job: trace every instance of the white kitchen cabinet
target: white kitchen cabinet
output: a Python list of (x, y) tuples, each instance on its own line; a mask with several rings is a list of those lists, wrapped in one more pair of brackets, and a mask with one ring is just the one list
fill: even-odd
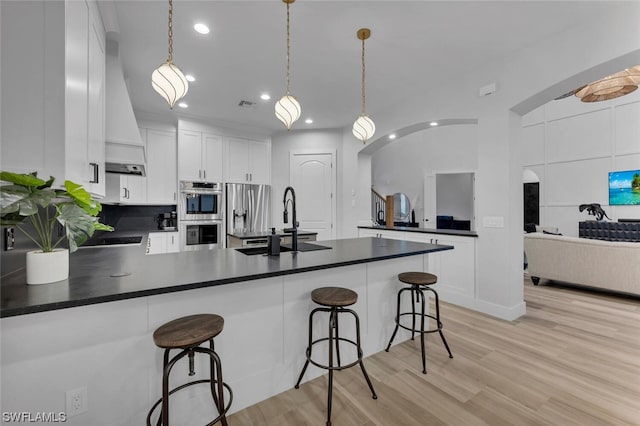
[(105, 158), (105, 100), (106, 93), (105, 86), (106, 78), (105, 41), (105, 33), (99, 16), (95, 13), (91, 13), (89, 22), (88, 67), (88, 86), (87, 153), (86, 165), (88, 169), (85, 173), (90, 176), (87, 190), (96, 195), (106, 196)]
[(134, 204), (146, 204), (147, 200), (147, 182), (146, 177), (109, 173), (106, 176), (106, 195), (103, 201), (105, 203)]
[(152, 232), (148, 234), (146, 254), (150, 255), (154, 254), (171, 253), (179, 252), (179, 232)]
[(148, 204), (177, 204), (177, 165), (176, 136), (175, 132), (147, 128), (141, 129), (141, 135), (146, 144), (147, 161), (146, 168), (146, 200)]
[(230, 137), (225, 140), (226, 148), (226, 172), (225, 181), (235, 183), (243, 183), (266, 184), (270, 184), (270, 144), (266, 142), (262, 142)]
[(181, 129), (178, 135), (178, 179), (188, 181), (222, 182), (223, 178), (223, 144), (221, 136), (194, 131)]
[(430, 253), (428, 257), (428, 271), (438, 276), (438, 288), (445, 293), (472, 299), (475, 295), (475, 253), (476, 237), (471, 237), (430, 233), (384, 230), (365, 228), (358, 228), (358, 237), (375, 237), (454, 246), (454, 250)]
[(429, 238), (429, 243), (433, 237), (433, 243), (454, 246), (453, 250), (433, 253), (429, 255), (429, 265), (428, 270), (438, 276), (438, 286), (443, 292), (471, 298), (475, 297), (475, 247), (476, 239), (473, 237), (466, 237), (438, 234), (423, 234)]
[[(105, 71), (104, 30), (96, 2), (92, 0), (59, 2), (2, 2), (2, 70), (1, 79), (3, 114), (1, 155), (2, 169), (19, 173), (38, 172), (41, 177), (55, 176), (55, 186), (62, 186), (67, 179), (82, 185), (95, 196), (102, 197), (105, 193), (104, 166), (104, 121)], [(33, 25), (36, 21), (44, 24)]]
[(394, 239), (405, 240), (409, 240), (423, 242), (423, 239), (416, 240), (414, 236), (410, 235), (410, 233), (406, 232), (393, 231), (380, 229), (363, 228), (359, 228), (358, 233), (359, 237), (372, 237)]

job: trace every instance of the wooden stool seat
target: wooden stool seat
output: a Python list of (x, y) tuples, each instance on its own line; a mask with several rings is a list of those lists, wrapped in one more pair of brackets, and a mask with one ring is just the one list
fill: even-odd
[(412, 285), (431, 285), (437, 283), (437, 276), (430, 273), (422, 272), (403, 272), (398, 275), (399, 281)]
[(349, 289), (338, 287), (321, 287), (313, 290), (311, 294), (312, 300), (317, 304), (330, 307), (339, 307), (352, 305), (356, 303), (358, 297), (357, 293)]
[(224, 326), (224, 320), (221, 316), (213, 314), (197, 314), (176, 319), (165, 324), (160, 327), (154, 332), (153, 337), (154, 342), (159, 348), (172, 349), (187, 348), (200, 345), (200, 344), (209, 340), (220, 334)]

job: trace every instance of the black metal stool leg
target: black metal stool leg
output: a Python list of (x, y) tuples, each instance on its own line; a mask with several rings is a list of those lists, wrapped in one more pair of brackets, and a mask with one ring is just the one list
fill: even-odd
[(438, 330), (440, 336), (447, 351), (449, 355), (449, 358), (453, 358), (451, 351), (442, 331), (442, 324), (440, 320), (439, 302), (439, 298), (437, 293), (432, 289), (428, 289), (430, 290), (434, 293), (434, 297), (436, 310), (436, 318)]
[(421, 300), (421, 327), (420, 332), (421, 336), (421, 354), (422, 358), (423, 374), (427, 374), (426, 367), (425, 338), (424, 340), (425, 334), (425, 316), (426, 318), (425, 309), (426, 300), (424, 293), (420, 290), (416, 289), (416, 293), (420, 292), (419, 293)]
[(362, 360), (363, 354), (361, 345), (360, 326), (359, 318), (356, 312), (350, 309), (344, 311), (349, 312), (354, 316), (356, 324), (356, 339), (358, 355), (359, 364), (360, 366), (366, 381), (372, 393), (373, 399), (377, 399), (377, 394), (376, 394), (371, 381), (367, 373)]
[(414, 291), (417, 296), (418, 291), (416, 290), (418, 289), (412, 289), (411, 292), (411, 296), (412, 316), (412, 321), (411, 340), (414, 340), (415, 330), (416, 330), (415, 319), (416, 315), (415, 306), (415, 298)]
[(327, 417), (327, 426), (331, 426), (332, 399), (333, 375), (333, 343), (334, 336), (333, 332), (334, 326), (333, 321), (337, 315), (336, 309), (332, 308), (330, 313), (329, 330), (329, 336), (328, 340), (329, 348), (329, 356), (328, 360), (329, 364), (328, 379), (328, 386)]
[(388, 344), (385, 350), (387, 352), (389, 352), (390, 347), (395, 337), (400, 326), (400, 315), (401, 297), (402, 291), (405, 289), (402, 289), (398, 292), (397, 297), (397, 307), (395, 321), (396, 325), (393, 332)]
[(298, 379), (294, 387), (295, 389), (299, 389), (299, 385), (310, 362), (311, 357), (311, 353), (313, 345), (313, 317), (317, 310), (318, 309), (314, 309), (309, 315), (308, 332), (308, 346), (306, 350), (306, 354), (307, 360), (306, 360)]
[(340, 353), (339, 344), (339, 332), (338, 319), (338, 315), (337, 311), (333, 312), (332, 310), (332, 315), (334, 316), (335, 332), (335, 344), (336, 352), (337, 364), (339, 368), (341, 365)]
[(163, 370), (162, 402), (161, 410), (161, 414), (158, 420), (158, 425), (168, 425), (169, 413), (169, 374), (172, 366), (169, 365), (169, 349), (165, 349), (164, 353)]
[[(219, 359), (217, 359), (210, 355), (209, 357), (210, 361), (210, 389), (214, 403), (221, 415), (221, 419), (220, 420), (223, 426), (227, 426), (226, 414), (222, 414), (224, 411), (224, 392), (221, 363)], [(209, 346), (211, 351), (215, 352), (215, 347), (213, 339), (209, 339)]]

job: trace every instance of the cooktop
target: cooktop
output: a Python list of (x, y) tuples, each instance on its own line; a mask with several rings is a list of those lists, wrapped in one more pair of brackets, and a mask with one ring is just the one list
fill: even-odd
[(142, 236), (124, 236), (122, 237), (103, 237), (93, 240), (88, 241), (84, 245), (84, 247), (97, 246), (111, 246), (118, 245), (141, 244)]

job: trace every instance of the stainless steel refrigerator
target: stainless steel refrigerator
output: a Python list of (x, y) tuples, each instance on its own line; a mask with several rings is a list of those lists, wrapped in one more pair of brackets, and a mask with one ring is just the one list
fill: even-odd
[(269, 185), (242, 184), (234, 184), (228, 183), (226, 186), (226, 228), (228, 234), (237, 234), (245, 232), (258, 232), (269, 231), (271, 224), (270, 212), (271, 210), (271, 189)]

